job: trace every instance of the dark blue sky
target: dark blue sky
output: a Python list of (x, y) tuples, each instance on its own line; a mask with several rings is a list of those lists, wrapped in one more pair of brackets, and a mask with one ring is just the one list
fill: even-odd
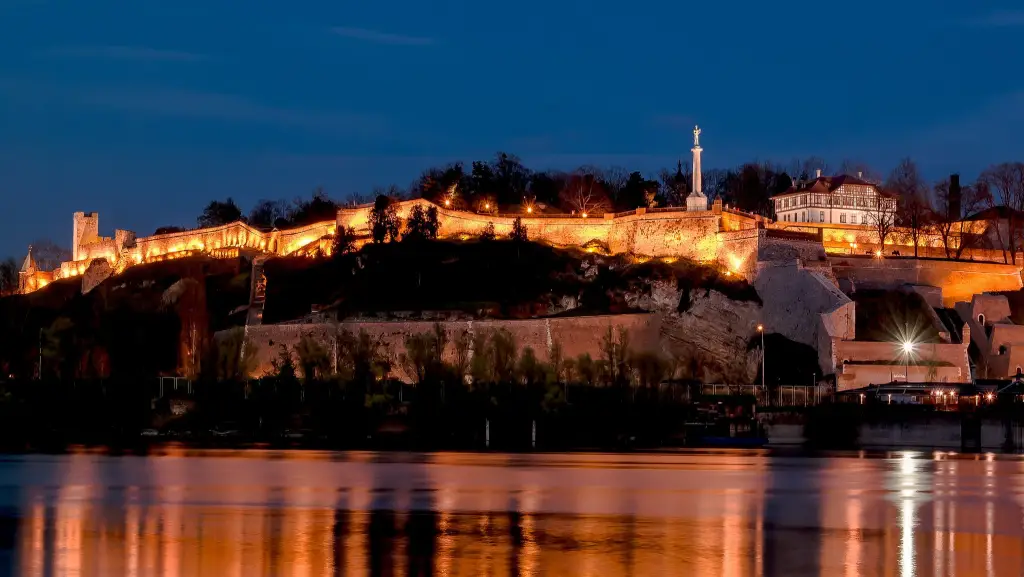
[(845, 157), (866, 162), (885, 172), (904, 155), (914, 156), (930, 178), (958, 170), (970, 178), (988, 163), (1024, 158), (1024, 8), (1012, 1), (913, 0), (834, 3), (815, 1), (624, 2), (608, 0), (485, 2), (467, 0), (342, 2), (335, 0), (1, 0), (0, 5), (0, 193), (6, 218), (0, 229), (0, 254), (22, 255), (26, 244), (41, 236), (69, 245), (73, 210), (99, 210), (102, 234), (111, 234), (115, 226), (147, 234), (160, 225), (191, 224), (208, 199), (232, 196), (247, 209), (256, 199), (303, 196), (320, 184), (336, 198), (384, 184), (408, 185), (424, 167), (449, 161), (490, 157), (497, 149), (517, 153), (532, 168), (572, 168), (581, 164), (618, 165), (651, 173), (689, 155), (692, 124), (701, 124), (706, 167), (725, 167), (754, 159), (783, 161), (815, 153), (837, 166)]

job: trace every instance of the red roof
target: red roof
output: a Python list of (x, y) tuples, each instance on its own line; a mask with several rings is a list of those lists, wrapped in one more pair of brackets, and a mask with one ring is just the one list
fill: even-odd
[(834, 193), (840, 186), (849, 185), (871, 186), (883, 196), (888, 197), (894, 197), (894, 195), (885, 191), (874, 183), (849, 175), (826, 176), (822, 176), (804, 184), (798, 188), (796, 183), (784, 192), (770, 198), (777, 198), (799, 193)]

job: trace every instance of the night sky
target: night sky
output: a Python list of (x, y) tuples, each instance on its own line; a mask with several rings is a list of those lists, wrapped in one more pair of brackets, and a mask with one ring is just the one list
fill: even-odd
[(903, 155), (915, 158), (930, 180), (956, 170), (970, 179), (989, 163), (1024, 159), (1024, 10), (1015, 2), (924, 0), (843, 2), (528, 0), (515, 2), (378, 0), (367, 2), (331, 0), (0, 0), (0, 194), (5, 218), (0, 230), (0, 256), (23, 256), (27, 243), (44, 236), (69, 246), (73, 211), (100, 211), (101, 234), (111, 235), (115, 226), (147, 234), (162, 225), (191, 225), (209, 199), (232, 196), (247, 210), (257, 199), (304, 196), (320, 184), (336, 199), (380, 185), (408, 185), (425, 167), (450, 161), (489, 158), (499, 149), (518, 154), (530, 168), (573, 168), (581, 164), (617, 165), (650, 173), (688, 157), (693, 123), (701, 124), (705, 167), (727, 167), (753, 159), (784, 161), (814, 154), (836, 166), (847, 157), (887, 172)]

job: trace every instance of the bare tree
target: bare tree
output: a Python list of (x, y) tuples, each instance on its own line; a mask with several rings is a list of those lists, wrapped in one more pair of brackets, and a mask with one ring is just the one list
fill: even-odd
[(605, 210), (608, 205), (607, 195), (600, 181), (591, 173), (580, 170), (571, 176), (568, 180), (560, 195), (563, 203), (568, 207), (582, 216), (594, 214)]
[(839, 173), (854, 176), (862, 180), (876, 184), (882, 182), (882, 177), (866, 163), (855, 159), (844, 159), (840, 165)]
[[(1004, 260), (1016, 264), (1016, 251), (1020, 237), (1021, 221), (1018, 215), (1020, 211), (1024, 209), (1024, 163), (1014, 162), (990, 166), (979, 176), (979, 181), (983, 181), (990, 187), (994, 194), (994, 198), (1006, 209), (1006, 227), (1004, 232), (1000, 222), (996, 222), (996, 232), (1002, 245)], [(1009, 251), (1009, 259), (1006, 258)]]
[(975, 223), (964, 219), (991, 204), (991, 195), (986, 185), (982, 183), (960, 187), (958, 192), (959, 182), (955, 185), (947, 178), (936, 183), (933, 188), (936, 206), (936, 230), (942, 240), (945, 252), (947, 258), (960, 260), (966, 250), (978, 246), (981, 236), (978, 231), (974, 229)]
[(610, 200), (609, 204), (614, 205), (620, 200), (620, 196), (628, 181), (630, 173), (624, 168), (617, 166), (613, 166), (598, 172), (593, 173), (598, 177), (604, 188)]
[(931, 225), (933, 211), (926, 193), (926, 186), (918, 171), (915, 163), (909, 158), (905, 158), (900, 163), (891, 173), (885, 184), (887, 191), (896, 195), (899, 200), (899, 210), (896, 216), (897, 223), (906, 230), (904, 237), (913, 245), (915, 258), (918, 257), (919, 245)]
[(793, 161), (787, 171), (794, 180), (808, 180), (814, 178), (817, 170), (821, 170), (823, 175), (829, 175), (829, 168), (828, 164), (823, 158), (816, 156), (810, 156), (803, 160), (797, 160)]
[(867, 210), (867, 216), (870, 225), (874, 227), (878, 239), (880, 252), (884, 252), (886, 242), (889, 236), (892, 235), (896, 226), (897, 202), (897, 198), (886, 195), (879, 191), (875, 198), (875, 203)]
[(0, 261), (0, 295), (9, 294), (16, 292), (19, 285), (19, 269), (17, 263), (14, 258), (8, 258)]

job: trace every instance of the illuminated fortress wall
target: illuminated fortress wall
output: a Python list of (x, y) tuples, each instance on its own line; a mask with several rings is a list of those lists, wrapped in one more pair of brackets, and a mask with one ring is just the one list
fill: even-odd
[[(521, 218), (531, 239), (562, 247), (591, 247), (597, 245), (613, 253), (659, 258), (684, 258), (707, 263), (716, 262), (738, 275), (747, 276), (756, 272), (759, 246), (768, 242), (762, 218), (726, 208), (716, 201), (711, 210), (691, 212), (681, 208), (638, 209), (622, 213), (583, 218), (579, 217), (526, 215)], [(336, 221), (327, 221), (293, 229), (264, 232), (240, 222), (214, 227), (138, 238), (132, 231), (117, 229), (113, 238), (99, 236), (99, 214), (75, 212), (73, 231), (73, 260), (63, 263), (57, 272), (38, 271), (26, 285), (26, 293), (56, 279), (83, 276), (96, 259), (107, 261), (113, 275), (132, 265), (201, 254), (224, 257), (238, 256), (240, 249), (274, 255), (311, 254), (318, 250), (329, 254), (329, 239), (339, 225), (354, 229), (357, 235), (368, 236), (371, 205), (339, 209)], [(483, 214), (437, 207), (441, 237), (466, 239), (479, 236), (491, 225), (497, 236), (509, 236), (516, 216)], [(424, 199), (397, 202), (396, 212), (403, 221), (415, 207), (426, 209), (434, 205)]]
[[(724, 224), (732, 230), (755, 228), (755, 217), (722, 211), (719, 204), (712, 211), (688, 212), (683, 209), (644, 209), (589, 218), (522, 216), (522, 222), (527, 228), (529, 238), (562, 247), (581, 247), (593, 242), (602, 243), (611, 253), (627, 253), (651, 257), (676, 257), (708, 262), (718, 260), (723, 253), (722, 240), (717, 236)], [(497, 237), (508, 236), (512, 230), (516, 216), (471, 213), (437, 207), (441, 236), (451, 238), (478, 236), (491, 224)], [(359, 235), (369, 235), (369, 216), (372, 206), (365, 205), (339, 210), (338, 225), (352, 228)], [(419, 199), (399, 203), (395, 211), (404, 220), (416, 205), (426, 209), (433, 205), (427, 201)]]
[(75, 213), (74, 238), (79, 242), (72, 248), (76, 259), (62, 264), (55, 278), (66, 278), (84, 275), (95, 259), (105, 260), (115, 272), (135, 264), (183, 257), (201, 253), (224, 257), (238, 256), (240, 250), (263, 252), (282, 256), (294, 253), (312, 245), (329, 250), (323, 237), (334, 234), (337, 224), (332, 220), (283, 231), (261, 231), (242, 222), (237, 222), (216, 227), (177, 232), (138, 238), (131, 231), (116, 229), (114, 238), (98, 237), (94, 232), (98, 227), (98, 215), (94, 213)]

